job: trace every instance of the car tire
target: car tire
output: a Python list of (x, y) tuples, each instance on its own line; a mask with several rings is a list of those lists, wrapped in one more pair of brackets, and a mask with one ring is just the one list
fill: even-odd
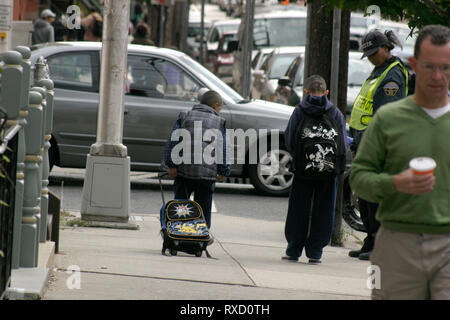
[[(292, 157), (287, 150), (280, 148), (277, 150), (272, 150), (270, 147), (269, 150), (259, 158), (257, 164), (250, 164), (248, 168), (249, 172), (249, 177), (253, 185), (259, 194), (270, 196), (288, 196), (290, 191), (294, 175), (292, 169)], [(276, 164), (273, 167), (272, 164)]]

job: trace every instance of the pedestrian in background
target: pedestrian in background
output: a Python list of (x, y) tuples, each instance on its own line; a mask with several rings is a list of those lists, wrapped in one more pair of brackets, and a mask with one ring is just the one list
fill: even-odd
[(154, 46), (154, 42), (150, 39), (150, 29), (147, 24), (143, 23), (139, 23), (136, 27), (136, 30), (134, 34), (134, 38), (132, 42), (131, 41), (132, 44), (149, 45)]
[[(399, 100), (405, 97), (408, 93), (408, 72), (399, 58), (391, 54), (391, 50), (397, 45), (401, 45), (399, 41), (392, 31), (387, 31), (383, 33), (377, 30), (374, 30), (365, 35), (362, 40), (362, 47), (364, 52), (361, 58), (367, 57), (375, 67), (363, 85), (357, 98), (354, 103), (349, 123), (350, 129), (350, 134), (353, 138), (351, 149), (353, 155), (357, 152), (362, 136), (373, 116), (381, 106), (387, 103)], [(362, 221), (365, 227), (367, 234), (361, 249), (350, 251), (348, 256), (358, 258), (361, 260), (369, 260), (371, 252), (373, 248), (375, 236), (380, 224), (375, 218), (378, 204), (358, 197), (358, 202)]]
[(37, 44), (51, 42), (55, 42), (55, 33), (54, 28), (52, 25), (55, 20), (56, 14), (49, 9), (46, 9), (41, 12), (41, 18), (36, 20), (33, 27), (32, 40), (32, 45)]
[(96, 12), (92, 12), (86, 17), (81, 19), (80, 22), (81, 26), (83, 26), (85, 30), (84, 35), (84, 40), (87, 41), (102, 41), (101, 36), (103, 19), (101, 15), (100, 14)]
[(337, 187), (336, 176), (344, 171), (347, 146), (347, 137), (345, 129), (345, 119), (343, 115), (327, 98), (328, 91), (325, 80), (317, 75), (313, 75), (305, 81), (303, 101), (296, 107), (290, 119), (285, 132), (287, 150), (292, 154), (294, 161), (294, 177), (289, 198), (288, 211), (285, 226), (285, 235), (288, 245), (282, 260), (298, 261), (304, 248), (310, 263), (316, 264), (321, 262), (323, 248), (330, 242), (332, 231)]
[[(196, 105), (189, 112), (181, 112), (177, 120), (174, 125), (172, 132), (166, 144), (166, 149), (164, 162), (169, 167), (168, 171), (169, 177), (174, 178), (174, 199), (189, 199), (190, 195), (194, 192), (194, 200), (201, 206), (208, 228), (211, 228), (211, 209), (216, 180), (220, 182), (224, 180), (224, 176), (229, 176), (231, 169), (231, 165), (227, 163), (225, 119), (219, 116), (223, 103), (221, 96), (216, 91), (208, 91), (201, 95), (200, 104)], [(177, 162), (172, 157), (172, 151), (176, 145), (181, 142), (178, 140), (172, 140), (173, 134), (178, 129), (186, 129), (190, 134), (191, 139), (189, 143), (191, 157), (189, 163), (176, 164)], [(215, 149), (215, 153), (222, 152), (222, 157), (217, 157), (213, 163), (208, 163), (204, 158), (205, 148), (209, 146), (209, 142), (203, 139), (207, 130), (219, 130), (222, 136), (222, 143), (215, 144), (220, 150)], [(198, 128), (199, 122), (201, 125), (201, 141), (195, 141), (197, 134), (193, 131)], [(197, 150), (193, 146), (198, 143), (202, 144), (201, 150)], [(201, 163), (195, 161), (200, 155)], [(223, 148), (219, 148), (222, 144)]]
[[(422, 29), (417, 38), (414, 50), (414, 57), (409, 58), (411, 65), (416, 74), (415, 94), (385, 106), (377, 112), (363, 137), (354, 161), (350, 179), (351, 186), (355, 193), (366, 200), (379, 203), (376, 219), (381, 223), (370, 260), (372, 264), (378, 267), (380, 284), (372, 290), (372, 299), (450, 299), (450, 139), (450, 99), (448, 95), (450, 80), (450, 28), (431, 24)], [(432, 157), (437, 164), (434, 173), (417, 175), (409, 167), (410, 160), (417, 157)]]

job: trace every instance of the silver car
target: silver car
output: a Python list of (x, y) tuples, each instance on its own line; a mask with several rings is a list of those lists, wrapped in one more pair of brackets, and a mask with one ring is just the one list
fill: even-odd
[[(286, 104), (293, 106), (297, 105), (303, 97), (303, 58), (300, 56), (294, 60), (287, 70), (284, 76), (278, 80), (278, 85), (273, 95), (270, 97), (270, 101)], [(363, 84), (373, 70), (374, 66), (366, 59), (361, 60), (360, 58), (362, 54), (361, 52), (349, 52), (348, 76), (347, 97), (347, 105), (346, 112), (347, 116), (350, 116), (354, 101), (359, 93)]]
[[(127, 80), (124, 111), (123, 143), (127, 146), (131, 162), (131, 169), (138, 171), (158, 171), (163, 158), (166, 143), (179, 112), (191, 109), (193, 105), (198, 103), (197, 96), (199, 89), (206, 88), (217, 91), (225, 101), (220, 115), (225, 118), (227, 129), (266, 129), (270, 133), (272, 129), (280, 131), (279, 149), (268, 148), (266, 154), (261, 154), (256, 163), (232, 164), (232, 176), (248, 178), (259, 192), (269, 195), (287, 195), (294, 175), (290, 172), (291, 156), (284, 150), (283, 133), (293, 109), (288, 106), (262, 101), (247, 101), (205, 68), (184, 53), (169, 49), (147, 46), (129, 45), (128, 52)], [(99, 99), (99, 88), (101, 43), (79, 42), (65, 42), (32, 47), (32, 64), (41, 56), (46, 58), (49, 65), (51, 77), (55, 84), (54, 120), (50, 152), (50, 164), (64, 167), (85, 168), (86, 156), (96, 139), (97, 118)], [(233, 144), (235, 148), (239, 147), (237, 142)]]
[(289, 67), (296, 57), (300, 57), (304, 55), (305, 47), (300, 46), (298, 47), (285, 47), (275, 48), (269, 55), (259, 70), (254, 71), (253, 74), (254, 80), (252, 88), (252, 97), (271, 101), (272, 97), (274, 94), (278, 84), (278, 79), (285, 75)]

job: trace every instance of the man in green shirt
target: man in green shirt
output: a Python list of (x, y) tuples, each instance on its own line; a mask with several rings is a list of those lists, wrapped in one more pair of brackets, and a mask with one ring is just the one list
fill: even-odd
[[(354, 161), (350, 181), (352, 188), (358, 196), (369, 201), (380, 203), (376, 217), (381, 224), (375, 240), (375, 246), (370, 258), (372, 265), (377, 267), (373, 276), (375, 283), (372, 293), (372, 299), (450, 299), (450, 99), (448, 93), (450, 78), (450, 29), (443, 26), (432, 25), (422, 29), (416, 41), (414, 55), (410, 60), (411, 65), (416, 74), (415, 94), (399, 101), (387, 104), (379, 109), (370, 123), (363, 137)], [(437, 164), (434, 174), (416, 175), (408, 166), (410, 160), (417, 157), (432, 157)]]

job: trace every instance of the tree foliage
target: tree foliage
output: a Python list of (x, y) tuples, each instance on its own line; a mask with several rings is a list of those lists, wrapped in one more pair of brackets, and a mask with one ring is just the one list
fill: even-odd
[[(341, 9), (349, 9), (352, 11), (363, 11), (368, 15), (377, 12), (372, 10), (367, 10), (372, 6), (379, 6), (381, 17), (395, 21), (406, 21), (411, 29), (415, 28), (419, 29), (424, 26), (432, 24), (438, 24), (450, 27), (450, 0), (366, 0), (329, 0), (325, 2), (330, 9), (337, 7)], [(308, 2), (312, 2), (315, 0), (308, 0)]]

